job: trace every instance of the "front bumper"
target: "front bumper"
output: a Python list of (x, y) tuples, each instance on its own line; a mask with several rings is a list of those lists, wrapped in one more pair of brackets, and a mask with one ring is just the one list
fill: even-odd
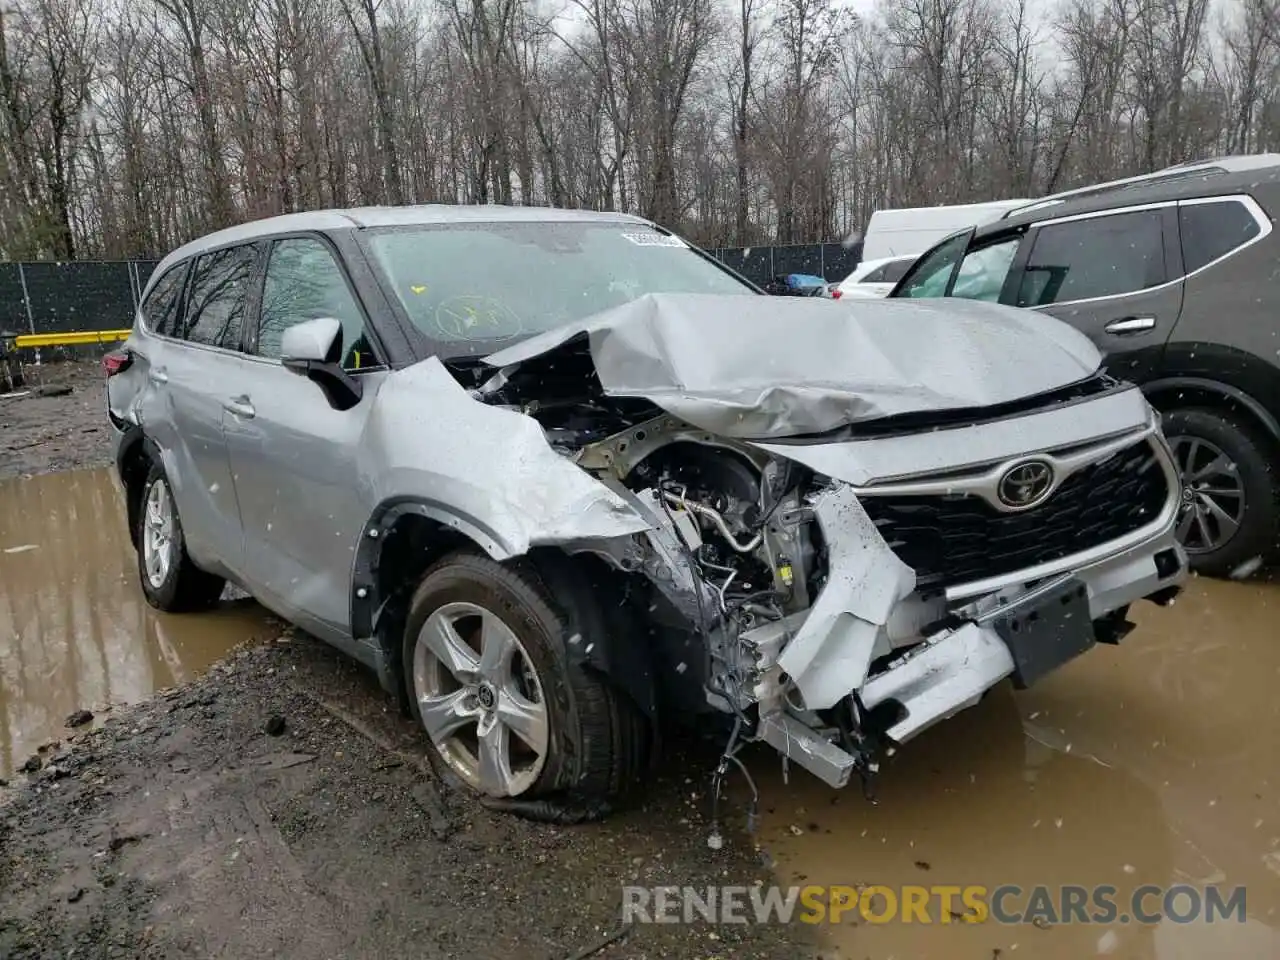
[[(867, 672), (873, 657), (883, 663), (885, 625), (907, 598), (913, 581), (883, 541), (868, 542), (865, 515), (846, 488), (833, 492), (816, 510), (829, 546), (832, 576), (805, 620), (783, 648), (777, 662), (798, 687), (810, 712), (830, 708), (855, 691), (864, 710), (892, 703), (896, 718), (884, 734), (899, 744), (974, 704), (992, 687), (1011, 676), (1019, 687), (1058, 667), (1103, 639), (1114, 643), (1127, 606), (1143, 598), (1168, 603), (1185, 578), (1188, 563), (1175, 535), (1177, 475), (1164, 442), (1155, 436), (1153, 445), (1171, 491), (1164, 508), (1147, 526), (1112, 541), (1094, 545), (1077, 554), (981, 582), (961, 584), (945, 591), (947, 627), (934, 630), (879, 672)], [(785, 708), (762, 711), (760, 736), (831, 785), (843, 787), (855, 766), (855, 758), (823, 738), (811, 724), (818, 714), (793, 715)], [(1009, 634), (1014, 619), (1033, 626), (1034, 636)], [(1057, 606), (1070, 603), (1074, 618)]]
[[(901, 718), (886, 732), (896, 743), (908, 740), (934, 724), (977, 702), (986, 691), (1014, 673), (1015, 661), (1008, 645), (994, 626), (999, 617), (1037, 606), (1042, 592), (1032, 589), (973, 617), (958, 628), (934, 635), (888, 670), (870, 679), (859, 694), (867, 709), (892, 700), (902, 707)], [(1186, 558), (1171, 526), (1160, 536), (1074, 572), (1071, 579), (1085, 587), (1090, 617), (1095, 620), (1137, 601), (1157, 596), (1163, 601), (1171, 597), (1186, 575)], [(1093, 625), (1081, 623), (1081, 634)]]
[[(958, 626), (937, 632), (864, 684), (858, 693), (863, 707), (868, 710), (891, 701), (898, 707), (898, 719), (885, 733), (890, 740), (900, 744), (979, 701), (989, 689), (1017, 673), (1018, 666), (1010, 646), (1001, 635), (1000, 623), (1006, 618), (1038, 607), (1067, 583), (1084, 587), (1090, 616), (1095, 620), (1144, 598), (1168, 602), (1186, 577), (1186, 558), (1171, 526), (1146, 542), (990, 606)], [(856, 759), (786, 712), (778, 711), (761, 718), (760, 735), (767, 742), (833, 787), (844, 788), (856, 767)], [(1074, 652), (1080, 652), (1093, 645), (1092, 622), (1081, 621)]]

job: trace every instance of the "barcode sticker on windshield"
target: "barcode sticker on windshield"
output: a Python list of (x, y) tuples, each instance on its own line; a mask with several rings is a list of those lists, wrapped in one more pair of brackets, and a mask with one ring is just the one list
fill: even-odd
[(687, 246), (678, 236), (655, 233), (634, 233), (626, 232), (621, 235), (636, 245), (655, 247), (675, 247), (682, 248)]

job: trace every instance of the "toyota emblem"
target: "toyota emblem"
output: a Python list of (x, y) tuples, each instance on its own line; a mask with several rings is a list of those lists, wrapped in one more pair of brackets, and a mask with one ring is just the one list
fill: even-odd
[(1021, 463), (1007, 470), (1000, 479), (997, 488), (997, 494), (1000, 501), (1008, 507), (1021, 509), (1031, 507), (1044, 500), (1053, 486), (1054, 473), (1050, 464), (1042, 460), (1034, 460)]

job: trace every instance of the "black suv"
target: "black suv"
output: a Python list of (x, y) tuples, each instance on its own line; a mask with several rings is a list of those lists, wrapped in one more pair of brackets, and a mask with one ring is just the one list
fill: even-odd
[(912, 298), (958, 296), (1042, 310), (1086, 333), (1106, 355), (1109, 374), (1138, 383), (1160, 411), (1184, 481), (1178, 533), (1193, 568), (1210, 575), (1229, 575), (1274, 555), (1280, 529), (1280, 234), (1273, 230), (1274, 215), (1280, 211), (1280, 166), (1232, 165), (1230, 157), (1221, 163), (1168, 171), (1037, 201), (996, 221), (952, 235), (919, 257), (889, 296)]

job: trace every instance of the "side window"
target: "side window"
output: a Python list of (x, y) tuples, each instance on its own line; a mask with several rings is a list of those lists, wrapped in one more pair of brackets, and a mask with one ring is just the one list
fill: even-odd
[(1179, 207), (1180, 231), (1185, 273), (1190, 273), (1218, 259), (1257, 236), (1261, 230), (1260, 225), (1246, 206), (1237, 199), (1219, 202), (1186, 204)]
[(1162, 211), (1157, 209), (1102, 216), (1044, 226), (1037, 231), (1019, 288), (1017, 305), (1026, 307), (1131, 293), (1158, 285), (1166, 280), (1162, 223)]
[(222, 250), (200, 256), (194, 265), (187, 307), (186, 338), (190, 342), (238, 350), (255, 259), (255, 248), (247, 245)]
[(914, 262), (914, 258), (904, 258), (906, 259), (897, 260), (884, 265), (878, 272), (883, 272), (882, 282), (897, 283), (903, 277)]
[(951, 296), (993, 302), (998, 302), (1006, 278), (1022, 237), (1016, 236), (969, 252), (962, 262), (955, 281)]
[(945, 296), (947, 286), (958, 261), (963, 256), (974, 233), (972, 228), (947, 238), (925, 253), (910, 267), (902, 282), (902, 286), (894, 292), (901, 298), (936, 298)]
[(178, 321), (183, 289), (187, 271), (187, 263), (181, 263), (170, 268), (158, 280), (141, 306), (140, 311), (149, 330), (158, 335), (172, 337), (181, 335)]
[(283, 332), (293, 325), (317, 318), (335, 318), (341, 322), (343, 334), (341, 357), (344, 369), (357, 370), (380, 365), (365, 334), (364, 316), (328, 246), (318, 239), (296, 238), (277, 241), (273, 246), (266, 273), (256, 353), (264, 357), (280, 359)]
[(889, 282), (887, 274), (890, 264), (884, 264), (865, 275), (860, 282), (869, 283), (876, 283)]

